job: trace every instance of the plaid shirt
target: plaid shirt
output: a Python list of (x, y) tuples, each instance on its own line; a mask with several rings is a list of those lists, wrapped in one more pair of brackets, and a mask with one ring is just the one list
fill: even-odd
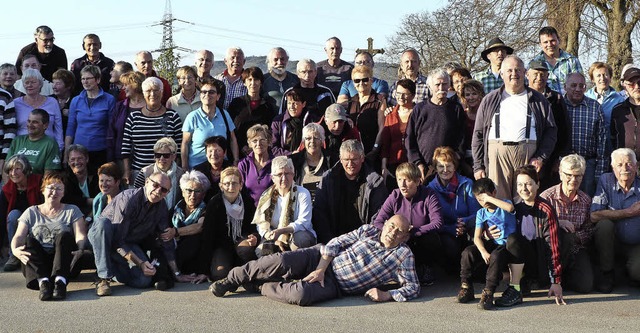
[(481, 82), (483, 84), (485, 95), (494, 90), (501, 87), (504, 83), (504, 82), (501, 76), (496, 77), (492, 71), (490, 66), (486, 71), (477, 73), (474, 75), (474, 79)]
[[(427, 84), (427, 77), (419, 73), (417, 79), (415, 80), (416, 88), (416, 93), (414, 97), (414, 103), (417, 104), (425, 100), (429, 99), (430, 93)], [(392, 84), (390, 88), (391, 94), (389, 95), (388, 106), (393, 106), (397, 105), (396, 94), (397, 81)]]
[(226, 70), (213, 78), (220, 80), (225, 84), (226, 90), (226, 94), (223, 106), (224, 109), (227, 110), (229, 105), (234, 98), (247, 95), (248, 91), (240, 76), (235, 82), (229, 81), (227, 77), (228, 71)]
[(564, 85), (566, 80), (566, 76), (570, 73), (576, 72), (583, 73), (582, 67), (578, 58), (560, 49), (560, 54), (556, 62), (555, 66), (551, 66), (546, 60), (545, 55), (542, 51), (536, 56), (532, 60), (542, 61), (547, 67), (549, 71), (548, 84), (550, 88), (564, 95), (565, 94)]
[(328, 242), (321, 250), (322, 255), (334, 257), (331, 266), (341, 290), (348, 294), (364, 293), (369, 289), (394, 281), (398, 282), (403, 286), (398, 289), (389, 291), (394, 301), (405, 301), (419, 295), (420, 287), (415, 270), (413, 253), (405, 243), (393, 248), (386, 248), (380, 241), (381, 231), (372, 225), (367, 224), (353, 231), (335, 238)]
[(596, 159), (596, 166), (595, 175), (596, 179), (607, 170), (608, 159), (605, 153), (606, 149), (606, 140), (607, 132), (605, 127), (604, 116), (600, 105), (596, 100), (586, 97), (577, 105), (573, 105), (565, 95), (564, 99), (567, 109), (568, 116), (571, 124), (572, 132), (571, 149), (576, 153), (587, 159)]
[(593, 225), (590, 221), (590, 215), (591, 199), (584, 191), (579, 190), (572, 200), (563, 194), (561, 188), (562, 184), (558, 184), (544, 191), (540, 196), (550, 202), (555, 209), (557, 214), (558, 220), (568, 220), (574, 225), (577, 242), (571, 250), (574, 254), (588, 245), (593, 235)]

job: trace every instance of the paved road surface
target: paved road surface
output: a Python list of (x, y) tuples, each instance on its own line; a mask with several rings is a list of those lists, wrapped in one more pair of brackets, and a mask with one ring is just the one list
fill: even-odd
[[(540, 290), (518, 307), (493, 311), (478, 311), (475, 303), (458, 304), (453, 301), (459, 284), (452, 282), (439, 282), (432, 286), (423, 288), (421, 297), (410, 302), (375, 304), (362, 297), (347, 297), (311, 307), (300, 307), (271, 301), (259, 295), (240, 292), (224, 298), (216, 298), (207, 291), (208, 284), (195, 285), (181, 284), (169, 291), (138, 290), (115, 284), (113, 296), (100, 298), (95, 295), (92, 272), (85, 272), (80, 277), (81, 282), (71, 282), (67, 299), (59, 302), (40, 302), (35, 291), (25, 289), (23, 276), (19, 272), (9, 273), (1, 272), (0, 277), (0, 332), (259, 332), (499, 332), (638, 332), (640, 328), (640, 289), (620, 285), (612, 294), (599, 294), (581, 295), (570, 293), (566, 296), (568, 306), (557, 306)], [(482, 285), (476, 284), (476, 293)]]

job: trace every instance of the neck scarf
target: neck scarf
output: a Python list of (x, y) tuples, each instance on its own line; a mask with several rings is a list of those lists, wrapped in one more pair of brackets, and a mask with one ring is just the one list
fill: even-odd
[(231, 203), (223, 196), (223, 202), (226, 208), (228, 236), (236, 243), (242, 240), (242, 225), (244, 214), (244, 207), (242, 197), (243, 196), (239, 195), (235, 202)]
[[(252, 224), (256, 224), (263, 234), (271, 230), (271, 223), (279, 195), (275, 184), (270, 186), (260, 198), (256, 210), (256, 214)], [(283, 198), (284, 206), (279, 217), (278, 229), (279, 228), (287, 227), (294, 219), (294, 209), (297, 196), (297, 186), (293, 185), (291, 189)], [(277, 239), (286, 244), (289, 242), (289, 234), (283, 234)]]
[(200, 217), (204, 215), (205, 210), (206, 206), (204, 202), (201, 202), (199, 206), (195, 209), (189, 215), (185, 217), (185, 211), (182, 207), (186, 208), (186, 204), (183, 199), (174, 207), (174, 213), (172, 219), (172, 225), (176, 228), (187, 226), (196, 223)]
[(459, 185), (459, 183), (456, 172), (454, 173), (452, 178), (450, 180), (446, 187), (444, 187), (445, 191), (445, 193), (444, 191), (445, 196), (450, 203), (454, 201), (456, 197), (456, 192)]

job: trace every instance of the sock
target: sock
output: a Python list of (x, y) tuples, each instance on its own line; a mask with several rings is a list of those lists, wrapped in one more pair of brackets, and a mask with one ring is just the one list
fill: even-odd
[(55, 281), (55, 282), (62, 281), (62, 283), (66, 285), (67, 283), (66, 279), (64, 277), (60, 276), (56, 276)]
[(520, 284), (511, 284), (512, 288), (513, 286), (515, 290), (520, 291), (521, 291), (521, 289)]
[(37, 279), (39, 286), (42, 285), (43, 282), (45, 281), (49, 281), (49, 278), (45, 277), (46, 278), (39, 278)]

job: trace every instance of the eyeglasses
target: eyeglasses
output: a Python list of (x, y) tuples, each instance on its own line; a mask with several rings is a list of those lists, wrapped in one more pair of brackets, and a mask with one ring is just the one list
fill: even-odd
[(36, 38), (45, 43), (53, 43), (55, 41), (55, 37), (47, 38), (42, 38), (38, 37)]
[(362, 82), (362, 83), (366, 83), (369, 82), (370, 78), (366, 77), (368, 78), (354, 79), (353, 78), (353, 82), (356, 84), (358, 84)]
[(205, 192), (201, 189), (190, 189), (189, 188), (182, 190), (184, 191), (188, 194), (199, 194), (203, 192)]
[(273, 177), (277, 179), (280, 179), (284, 177), (288, 177), (293, 175), (293, 173), (289, 172), (284, 172), (282, 173), (272, 174), (272, 178)]
[(162, 157), (166, 159), (168, 159), (175, 153), (154, 153), (154, 157), (158, 159)]
[(215, 90), (202, 90), (199, 92), (203, 95), (212, 94), (217, 94), (217, 91)]
[(60, 192), (64, 190), (64, 188), (63, 187), (59, 187), (51, 185), (47, 186), (46, 185), (45, 189), (54, 192)]
[(578, 84), (579, 83), (572, 83), (574, 84), (570, 84), (569, 86), (571, 89), (575, 89), (579, 88), (580, 89), (584, 89), (586, 88), (586, 84), (582, 83)]
[(579, 175), (570, 174), (563, 171), (562, 170), (562, 174), (566, 177), (570, 179), (582, 179), (584, 175), (581, 174)]
[(154, 190), (159, 189), (160, 189), (160, 192), (164, 194), (168, 193), (170, 191), (169, 189), (162, 186), (161, 184), (150, 178), (147, 178), (151, 183)]

